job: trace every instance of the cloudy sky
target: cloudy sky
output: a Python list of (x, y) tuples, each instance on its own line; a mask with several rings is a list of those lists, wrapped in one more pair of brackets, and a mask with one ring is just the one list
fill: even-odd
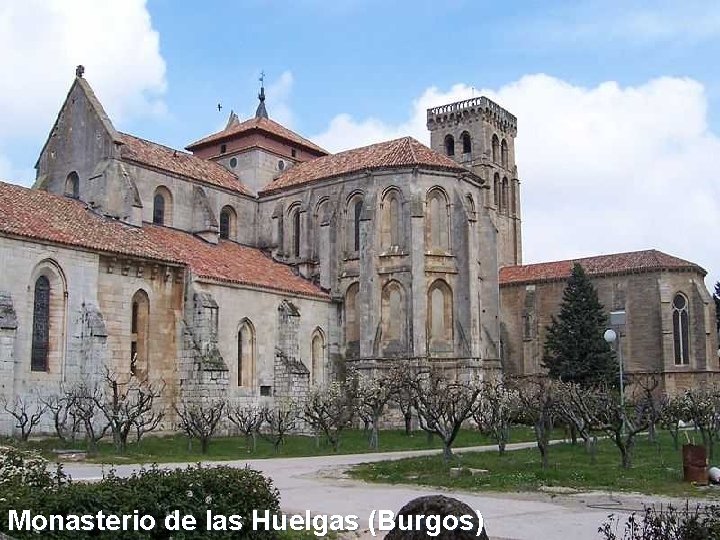
[(517, 156), (522, 186), (524, 260), (534, 262), (653, 247), (696, 262), (708, 269), (708, 287), (720, 278), (720, 103), (720, 2), (687, 0), (646, 2), (541, 0), (491, 3), (477, 0), (412, 1), (338, 0), (263, 0), (188, 2), (173, 0), (0, 0), (0, 178), (29, 186), (34, 178), (33, 164), (70, 85), (76, 64), (85, 64), (87, 77), (118, 128), (179, 148), (224, 125), (231, 108), (244, 118), (254, 112), (260, 70), (266, 71), (269, 115), (333, 151), (409, 134), (428, 144), (424, 120), (427, 107), (484, 93), (518, 116)]

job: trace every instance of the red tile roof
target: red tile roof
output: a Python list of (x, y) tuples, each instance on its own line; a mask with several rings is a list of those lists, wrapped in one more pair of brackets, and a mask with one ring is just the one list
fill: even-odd
[(243, 133), (253, 131), (261, 131), (282, 139), (286, 140), (296, 145), (304, 147), (322, 155), (328, 154), (328, 152), (311, 141), (301, 136), (269, 118), (255, 117), (239, 123), (232, 124), (221, 131), (210, 135), (191, 144), (185, 147), (189, 151), (224, 139), (228, 139)]
[(645, 250), (641, 251), (605, 255), (569, 260), (548, 262), (535, 264), (501, 267), (499, 275), (500, 285), (512, 285), (528, 283), (566, 280), (570, 275), (574, 263), (580, 263), (588, 275), (599, 276), (665, 270), (676, 270), (689, 269), (697, 271), (705, 275), (705, 270), (693, 263), (664, 253), (656, 250)]
[(122, 159), (153, 167), (205, 183), (248, 195), (252, 195), (251, 191), (243, 184), (237, 176), (218, 163), (200, 158), (186, 152), (167, 147), (129, 134), (120, 133), (122, 143), (121, 152)]
[(198, 277), (253, 286), (326, 299), (327, 295), (310, 282), (294, 274), (290, 267), (272, 260), (259, 250), (223, 240), (216, 245), (206, 242), (191, 234), (169, 228), (145, 224), (141, 227), (134, 227), (93, 213), (80, 201), (14, 185), (0, 182), (0, 234), (20, 237), (106, 253), (134, 256), (187, 266)]
[(266, 186), (260, 193), (267, 194), (289, 187), (299, 185), (318, 180), (345, 175), (355, 172), (394, 167), (420, 167), (457, 172), (470, 172), (449, 158), (432, 150), (412, 137), (404, 137), (396, 139), (338, 153), (295, 165), (284, 172)]

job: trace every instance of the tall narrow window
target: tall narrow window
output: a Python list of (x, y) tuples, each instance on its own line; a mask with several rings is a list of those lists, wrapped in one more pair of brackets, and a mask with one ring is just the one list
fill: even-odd
[(296, 257), (300, 257), (301, 237), (301, 226), (300, 213), (298, 209), (296, 209), (293, 215), (292, 223), (293, 229), (292, 233), (293, 249), (293, 255)]
[(500, 209), (500, 198), (501, 200), (500, 192), (501, 188), (500, 183), (500, 179), (499, 174), (495, 173), (494, 177), (493, 188), (494, 207), (498, 210)]
[(447, 135), (444, 140), (446, 155), (450, 156), (454, 156), (455, 152), (455, 143), (454, 139), (452, 135)]
[(508, 149), (508, 145), (505, 139), (503, 139), (501, 145), (501, 163), (502, 167), (507, 169), (508, 168), (509, 158)]
[(156, 193), (154, 198), (153, 213), (153, 223), (160, 225), (163, 225), (165, 220), (165, 199), (163, 195), (159, 193)]
[(426, 240), (428, 248), (432, 251), (449, 251), (449, 226), (448, 201), (444, 192), (440, 188), (435, 188), (430, 191), (428, 195), (426, 221)]
[(360, 338), (360, 313), (358, 299), (359, 285), (357, 282), (350, 285), (346, 291), (345, 300), (345, 336), (347, 344), (358, 342)]
[(406, 320), (405, 297), (403, 286), (398, 282), (393, 280), (387, 283), (382, 289), (381, 302), (381, 337), (382, 341), (385, 345), (385, 352), (403, 352), (405, 347), (406, 335)]
[(51, 292), (49, 279), (45, 276), (41, 276), (35, 281), (33, 317), (31, 357), (31, 371), (48, 371), (49, 342), (50, 338), (50, 296)]
[(65, 195), (75, 199), (79, 198), (79, 177), (77, 172), (73, 171), (67, 176), (65, 188)]
[(233, 208), (229, 206), (225, 206), (221, 211), (220, 216), (220, 238), (227, 239), (236, 239), (236, 214)]
[(498, 163), (499, 161), (500, 155), (499, 157), (500, 151), (500, 145), (498, 137), (494, 134), (492, 138), (492, 159), (493, 163)]
[(439, 352), (442, 351), (452, 351), (453, 331), (453, 306), (452, 291), (447, 283), (442, 280), (436, 280), (431, 286), (428, 291), (427, 331), (431, 351)]
[(238, 333), (238, 350), (237, 385), (240, 387), (251, 387), (253, 378), (255, 360), (254, 341), (254, 329), (250, 320), (244, 320), (241, 324)]
[(673, 330), (674, 348), (675, 364), (680, 365), (685, 365), (689, 364), (689, 332), (688, 303), (686, 297), (681, 294), (676, 294), (673, 300)]
[(323, 335), (319, 328), (317, 329), (313, 336), (311, 346), (311, 381), (313, 385), (316, 385), (322, 383), (322, 372), (324, 360), (324, 355), (325, 345)]
[(461, 136), (462, 146), (463, 150), (463, 154), (470, 154), (472, 151), (472, 146), (470, 134), (467, 132), (463, 132)]
[(146, 377), (148, 369), (149, 307), (149, 300), (147, 295), (144, 290), (139, 290), (132, 296), (131, 309), (131, 337), (130, 356), (129, 360), (130, 364), (130, 373), (139, 377)]
[(348, 234), (347, 241), (347, 250), (357, 252), (360, 250), (360, 225), (363, 207), (363, 200), (358, 196), (352, 199), (348, 208), (348, 225), (347, 230)]
[(510, 211), (512, 215), (517, 215), (517, 192), (516, 188), (517, 184), (517, 180), (511, 180), (510, 199)]
[(399, 194), (394, 188), (387, 192), (382, 203), (380, 227), (381, 239), (381, 244), (383, 248), (397, 247), (402, 245), (402, 232), (400, 203), (399, 198)]
[(508, 203), (509, 191), (508, 180), (505, 176), (502, 181), (502, 196), (501, 201), (502, 211), (507, 214), (509, 206)]

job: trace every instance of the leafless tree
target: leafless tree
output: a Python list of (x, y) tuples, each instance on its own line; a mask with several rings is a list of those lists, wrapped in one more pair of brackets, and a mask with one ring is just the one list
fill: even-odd
[(75, 386), (68, 390), (67, 393), (70, 397), (71, 407), (71, 415), (77, 419), (82, 425), (87, 445), (88, 453), (92, 455), (96, 454), (98, 442), (105, 436), (110, 426), (97, 404), (102, 398), (102, 390), (98, 387), (83, 383)]
[(201, 451), (205, 455), (208, 451), (210, 442), (215, 433), (226, 410), (227, 406), (227, 402), (222, 399), (198, 403), (191, 403), (185, 400), (182, 401), (180, 408), (175, 407), (175, 410), (180, 420), (179, 424), (189, 439), (189, 448), (192, 448), (192, 438), (200, 439)]
[(707, 447), (709, 459), (713, 459), (715, 445), (720, 434), (720, 391), (715, 388), (697, 388), (686, 391), (681, 401), (685, 416), (694, 422), (696, 428), (700, 431), (704, 445)]
[(659, 403), (660, 411), (659, 422), (662, 428), (669, 432), (673, 440), (673, 445), (675, 450), (679, 450), (679, 435), (680, 423), (687, 420), (686, 412), (683, 402), (683, 396), (677, 396), (671, 397), (663, 396)]
[(40, 400), (35, 397), (25, 396), (16, 396), (13, 400), (8, 400), (4, 397), (0, 398), (0, 403), (5, 411), (11, 415), (16, 421), (16, 427), (20, 429), (20, 438), (23, 442), (28, 440), (33, 430), (40, 422), (48, 407)]
[(75, 442), (76, 437), (82, 426), (82, 419), (77, 415), (74, 403), (76, 397), (72, 391), (64, 391), (60, 394), (57, 394), (44, 397), (41, 401), (46, 407), (52, 417), (55, 430), (57, 436), (63, 443), (67, 443), (68, 441)]
[(324, 435), (330, 443), (334, 451), (338, 452), (342, 432), (351, 425), (355, 412), (356, 406), (354, 392), (350, 384), (343, 384), (339, 382), (333, 382), (325, 386), (316, 387), (310, 391), (303, 405), (303, 416), (315, 431)]
[(358, 409), (361, 416), (368, 419), (371, 427), (371, 431), (369, 441), (369, 445), (371, 449), (377, 450), (379, 446), (379, 422), (387, 406), (388, 402), (396, 391), (390, 376), (384, 376), (370, 377), (362, 375), (358, 377), (357, 390)]
[(452, 446), (459, 432), (462, 425), (471, 415), (481, 389), (479, 384), (472, 382), (465, 382), (453, 379), (448, 373), (439, 368), (432, 368), (423, 376), (418, 378), (412, 385), (414, 402), (418, 415), (421, 429), (430, 434), (438, 435), (441, 439), (443, 444), (443, 457), (446, 462), (452, 459)]
[(141, 381), (131, 374), (126, 380), (122, 380), (120, 376), (106, 369), (105, 374), (105, 392), (95, 395), (96, 405), (108, 421), (117, 453), (121, 454), (125, 452), (130, 431), (134, 430), (139, 441), (142, 435), (155, 430), (164, 416), (164, 411), (157, 407), (157, 402), (161, 396), (164, 389), (164, 382), (160, 385), (153, 385), (146, 381)]
[(593, 431), (593, 427), (589, 422), (588, 415), (584, 414), (583, 401), (586, 397), (588, 388), (575, 383), (564, 383), (560, 382), (557, 386), (557, 396), (556, 407), (557, 413), (564, 423), (571, 427), (572, 432), (580, 435), (584, 442), (586, 452), (592, 456), (592, 462), (595, 463), (596, 455), (596, 447), (597, 437)]
[(631, 381), (632, 385), (630, 391), (634, 402), (636, 406), (642, 408), (641, 414), (646, 416), (649, 424), (648, 429), (648, 437), (650, 442), (656, 443), (656, 427), (661, 418), (662, 408), (661, 409), (662, 395), (658, 389), (660, 384), (658, 374), (652, 373), (632, 377)]
[(555, 420), (558, 414), (557, 404), (559, 399), (557, 382), (546, 377), (536, 376), (513, 381), (512, 386), (517, 392), (520, 413), (519, 418), (529, 425), (533, 427), (543, 468), (548, 468), (548, 460), (549, 442)]
[[(239, 404), (228, 408), (228, 418), (238, 429), (245, 437), (246, 441), (246, 445), (248, 449), (252, 448), (252, 452), (256, 452), (256, 436), (263, 421), (263, 409), (256, 406), (244, 404)], [(252, 447), (250, 445), (252, 442)]]
[(405, 433), (409, 437), (412, 433), (412, 421), (414, 405), (414, 388), (422, 370), (410, 365), (408, 362), (398, 362), (391, 370), (388, 375), (388, 379), (391, 391), (390, 402), (395, 403), (403, 416)]
[(482, 433), (491, 437), (498, 445), (499, 454), (503, 455), (510, 438), (510, 429), (512, 421), (517, 417), (517, 399), (516, 391), (510, 389), (500, 380), (489, 380), (481, 383), (481, 389), (477, 403), (472, 412), (473, 419)]
[(277, 401), (274, 406), (270, 406), (263, 408), (262, 414), (263, 422), (260, 433), (261, 435), (272, 443), (275, 453), (279, 452), (279, 447), (284, 443), (286, 435), (296, 427), (300, 412), (297, 403), (289, 399)]

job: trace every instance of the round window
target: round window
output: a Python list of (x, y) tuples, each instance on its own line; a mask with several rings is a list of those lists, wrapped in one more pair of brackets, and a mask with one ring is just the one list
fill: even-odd
[(280, 171), (284, 170), (285, 165), (283, 160), (279, 160), (278, 163), (278, 168)]
[(235, 168), (237, 165), (237, 158), (234, 157), (230, 159), (229, 163), (231, 168)]

